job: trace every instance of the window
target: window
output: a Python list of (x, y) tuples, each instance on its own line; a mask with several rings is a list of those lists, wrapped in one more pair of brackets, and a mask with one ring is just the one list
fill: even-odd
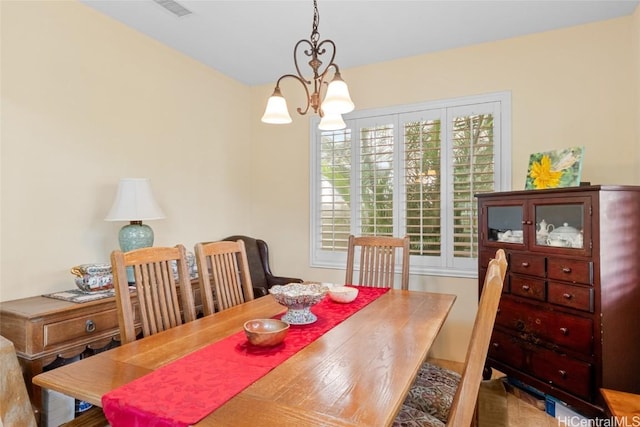
[(348, 128), (338, 131), (321, 131), (317, 129), (318, 118), (313, 119), (311, 129), (311, 257), (313, 266), (344, 267), (349, 234), (366, 235), (411, 236), (411, 273), (474, 277), (477, 273), (477, 203), (474, 193), (508, 190), (510, 183), (510, 93), (498, 93), (488, 95), (376, 110), (354, 112), (344, 117)]

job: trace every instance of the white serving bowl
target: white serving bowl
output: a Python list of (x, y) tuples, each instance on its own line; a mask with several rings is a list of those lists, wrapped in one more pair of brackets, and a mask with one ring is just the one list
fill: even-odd
[(358, 289), (354, 287), (341, 286), (337, 286), (329, 289), (329, 296), (333, 301), (341, 303), (349, 303), (355, 300), (358, 294)]

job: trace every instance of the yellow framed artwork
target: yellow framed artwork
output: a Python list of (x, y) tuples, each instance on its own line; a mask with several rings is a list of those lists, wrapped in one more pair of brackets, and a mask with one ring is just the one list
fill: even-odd
[(552, 151), (536, 153), (531, 154), (528, 167), (525, 189), (536, 189), (557, 188), (579, 186), (580, 184), (584, 151), (584, 147), (571, 147)]

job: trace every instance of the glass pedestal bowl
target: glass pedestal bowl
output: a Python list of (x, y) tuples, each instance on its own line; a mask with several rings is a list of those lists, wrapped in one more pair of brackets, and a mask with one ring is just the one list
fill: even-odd
[(317, 316), (311, 312), (310, 307), (320, 302), (325, 296), (329, 290), (328, 286), (318, 283), (304, 284), (297, 283), (293, 283), (282, 286), (276, 285), (268, 290), (278, 303), (287, 307), (287, 312), (281, 319), (289, 324), (298, 325), (302, 325), (314, 323), (317, 319)]

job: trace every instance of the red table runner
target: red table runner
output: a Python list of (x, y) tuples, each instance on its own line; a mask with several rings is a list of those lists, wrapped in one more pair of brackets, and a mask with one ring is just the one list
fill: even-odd
[(311, 309), (319, 319), (311, 325), (292, 325), (283, 344), (269, 348), (255, 347), (249, 344), (243, 331), (239, 332), (183, 357), (146, 375), (109, 392), (102, 397), (102, 404), (105, 415), (112, 427), (144, 427), (187, 426), (195, 424), (290, 357), (338, 324), (389, 290), (382, 288), (358, 287), (359, 293), (355, 301), (348, 304), (335, 303), (327, 297)]

